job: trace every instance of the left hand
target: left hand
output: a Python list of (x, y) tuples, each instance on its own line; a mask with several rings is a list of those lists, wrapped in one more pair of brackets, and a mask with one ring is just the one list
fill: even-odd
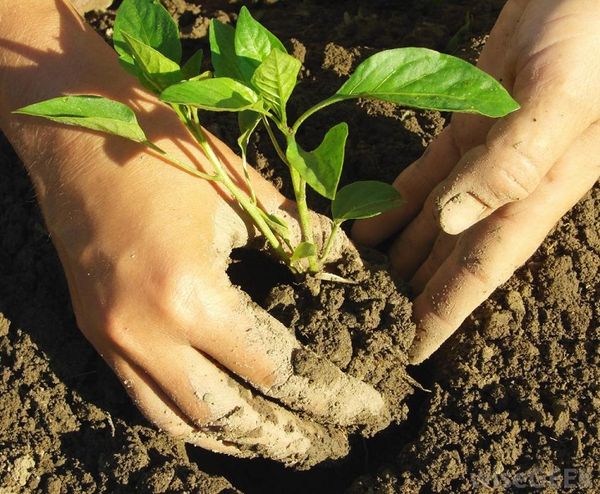
[(417, 364), (429, 357), (461, 324), (467, 316), (532, 255), (555, 224), (594, 184), (600, 173), (600, 64), (595, 54), (600, 53), (600, 3), (592, 1), (553, 0), (509, 0), (504, 8), (481, 55), (478, 66), (502, 82), (522, 106), (521, 110), (497, 121), (473, 115), (455, 115), (450, 124), (432, 144), (424, 155), (400, 174), (393, 184), (408, 201), (402, 208), (355, 225), (353, 235), (358, 242), (372, 246), (400, 230), (390, 250), (392, 264), (401, 276), (410, 280), (417, 294), (413, 304), (417, 334), (411, 350), (411, 362)]

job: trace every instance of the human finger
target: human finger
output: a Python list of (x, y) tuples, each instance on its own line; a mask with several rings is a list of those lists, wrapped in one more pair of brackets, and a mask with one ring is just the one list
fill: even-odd
[[(558, 37), (546, 36), (547, 43), (536, 46), (534, 52), (529, 54), (526, 63), (517, 58), (515, 64), (524, 63), (518, 69), (512, 90), (513, 95), (522, 105), (521, 109), (495, 123), (488, 133), (485, 143), (467, 152), (437, 192), (436, 209), (442, 229), (451, 234), (460, 233), (505, 204), (524, 199), (535, 190), (548, 171), (579, 136), (600, 117), (600, 98), (596, 88), (600, 80), (600, 63), (588, 60), (581, 45), (581, 36), (593, 34), (585, 39), (597, 39), (594, 32), (598, 23), (583, 19), (579, 24), (578, 36), (566, 40), (562, 35), (559, 42), (550, 45), (548, 41)], [(589, 42), (584, 46), (593, 48)], [(548, 32), (553, 27), (545, 27)]]
[(419, 267), (410, 280), (410, 286), (416, 294), (422, 292), (427, 283), (433, 276), (452, 251), (458, 239), (458, 236), (449, 235), (444, 232), (439, 232), (432, 249), (428, 257)]
[(289, 330), (252, 301), (250, 297), (224, 278), (213, 278), (212, 287), (213, 291), (208, 301), (205, 293), (202, 305), (212, 307), (227, 307), (226, 311), (220, 310), (211, 315), (205, 312), (203, 318), (188, 322), (189, 326), (187, 330), (191, 344), (249, 383), (267, 396), (276, 399), (292, 409), (309, 413), (320, 421), (340, 425), (359, 425), (387, 420), (387, 410), (381, 395), (369, 385), (344, 373), (331, 362), (302, 347)]
[[(210, 449), (242, 457), (266, 457), (291, 465), (312, 465), (328, 458), (337, 458), (346, 454), (348, 446), (345, 434), (302, 419), (280, 406), (257, 395), (237, 382), (217, 364), (190, 346), (173, 342), (167, 338), (162, 342), (160, 351), (138, 350), (131, 345), (125, 345), (130, 359), (138, 369), (143, 369), (147, 379), (132, 376), (132, 381), (137, 387), (133, 394), (151, 400), (143, 408), (160, 407), (161, 396), (166, 396), (170, 427), (174, 433), (185, 434), (184, 439)], [(173, 413), (192, 427), (191, 432), (173, 417)], [(176, 410), (168, 406), (169, 402), (177, 406)], [(156, 414), (156, 409), (152, 409), (152, 420)], [(159, 420), (164, 425), (165, 419)], [(318, 443), (320, 448), (313, 448)]]
[(593, 185), (598, 178), (600, 167), (600, 124), (595, 124), (569, 149), (567, 154), (549, 172), (534, 193), (522, 201), (509, 204), (460, 236), (453, 251), (442, 264), (414, 302), (414, 316), (417, 326), (417, 334), (410, 352), (411, 362), (417, 364), (429, 357), (459, 326), (465, 318), (521, 265), (530, 257), (554, 225)]

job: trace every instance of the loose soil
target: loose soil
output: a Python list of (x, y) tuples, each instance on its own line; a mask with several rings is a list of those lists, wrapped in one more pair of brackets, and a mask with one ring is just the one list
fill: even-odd
[[(366, 289), (323, 284), (317, 294), (303, 293), (304, 307), (280, 302), (301, 297), (284, 285), (263, 300), (287, 323), (295, 323), (298, 336), (354, 374), (379, 386), (400, 389), (395, 412), (399, 422), (367, 440), (356, 434), (348, 458), (299, 473), (266, 460), (239, 460), (209, 453), (166, 437), (150, 426), (131, 403), (115, 377), (76, 328), (61, 267), (43, 225), (30, 184), (9, 144), (0, 140), (0, 360), (0, 493), (205, 493), (238, 492), (252, 493), (419, 492), (520, 492), (534, 490), (504, 483), (494, 490), (494, 480), (538, 473), (565, 475), (565, 469), (576, 469), (577, 492), (594, 493), (600, 491), (600, 296), (598, 286), (600, 259), (600, 187), (596, 187), (561, 221), (530, 261), (484, 303), (428, 363), (409, 372), (431, 392), (418, 389), (404, 402), (405, 380), (395, 381), (387, 367), (369, 370), (360, 364), (360, 351), (389, 352), (381, 364), (401, 360), (406, 341), (394, 327), (407, 317), (407, 308), (376, 259), (372, 264), (372, 278), (365, 279)], [(504, 1), (433, 0), (320, 2), (311, 0), (300, 2), (257, 2), (252, 9), (304, 63), (302, 82), (290, 108), (293, 114), (334, 91), (360, 60), (379, 49), (410, 45), (425, 46), (474, 58)], [(307, 145), (316, 144), (327, 128), (344, 119), (350, 126), (348, 162), (343, 180), (370, 179), (390, 180), (423, 151), (424, 146), (442, 129), (447, 116), (434, 112), (415, 112), (388, 104), (345, 103), (327, 110), (301, 137)], [(205, 46), (208, 18), (233, 20), (240, 4), (223, 0), (191, 1), (176, 0), (167, 3), (179, 19), (187, 49)], [(253, 143), (251, 158), (261, 172), (286, 191), (285, 170), (274, 161), (263, 134)], [(347, 332), (334, 333), (335, 343), (312, 330), (323, 316), (316, 303), (322, 300), (344, 310)], [(225, 115), (211, 122), (212, 131), (234, 144), (236, 128)], [(88, 17), (100, 31), (110, 27), (113, 11)], [(361, 331), (371, 332), (379, 343), (374, 347), (362, 346)], [(318, 197), (311, 197), (311, 207), (323, 211), (326, 206)], [(547, 483), (539, 492), (558, 492), (557, 483)], [(355, 349), (348, 363), (350, 341)], [(381, 291), (368, 291), (369, 283)], [(387, 332), (372, 332), (382, 326)]]

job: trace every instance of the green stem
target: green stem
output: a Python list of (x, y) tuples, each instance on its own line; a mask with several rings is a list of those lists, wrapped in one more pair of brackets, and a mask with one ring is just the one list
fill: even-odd
[(184, 122), (213, 166), (216, 175), (223, 185), (232, 195), (252, 219), (280, 259), (289, 266), (290, 264), (289, 256), (285, 251), (281, 243), (270, 227), (264, 220), (259, 210), (259, 206), (253, 203), (249, 197), (238, 187), (234, 184), (209, 142), (204, 131), (196, 119), (185, 118)]
[(155, 144), (149, 141), (142, 143), (154, 151), (158, 153), (164, 159), (178, 168), (200, 178), (211, 181), (215, 181), (219, 179), (217, 175), (210, 175), (199, 171), (192, 166), (175, 158), (169, 154), (164, 150)]
[(325, 245), (319, 260), (320, 263), (325, 263), (329, 254), (334, 241), (342, 223), (343, 222), (337, 220), (333, 222), (331, 231)]
[[(300, 176), (298, 172), (290, 163), (275, 136), (267, 118), (263, 118), (265, 127), (276, 151), (281, 160), (287, 165), (290, 172), (294, 194), (296, 201), (301, 231), (301, 241), (314, 244), (313, 232), (310, 220), (310, 215), (306, 200), (306, 182)], [(314, 273), (319, 272), (319, 265), (316, 256), (308, 256), (309, 270)], [(289, 134), (287, 138), (294, 139), (294, 134)]]
[(276, 152), (281, 160), (289, 167), (291, 168), (286, 156), (281, 147), (275, 135), (267, 118), (263, 116), (263, 122), (274, 147)]
[(334, 95), (329, 98), (317, 104), (310, 108), (301, 115), (296, 121), (292, 127), (291, 132), (294, 136), (296, 134), (299, 128), (305, 120), (318, 111), (332, 104), (342, 101), (347, 98), (343, 96), (338, 95)]
[[(302, 179), (297, 171), (292, 167), (290, 167), (290, 173), (295, 196), (296, 200), (299, 219), (301, 230), (302, 242), (308, 242), (314, 245), (313, 233), (310, 220), (310, 214), (306, 200), (306, 182)], [(314, 273), (319, 272), (319, 264), (315, 256), (308, 256), (309, 267), (310, 271)]]

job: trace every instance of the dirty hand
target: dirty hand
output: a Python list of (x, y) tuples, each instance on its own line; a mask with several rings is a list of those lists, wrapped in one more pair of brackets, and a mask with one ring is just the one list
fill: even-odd
[[(78, 326), (119, 377), (142, 412), (161, 429), (208, 449), (240, 456), (266, 456), (291, 464), (344, 455), (347, 447), (345, 434), (329, 432), (315, 422), (343, 425), (359, 424), (385, 412), (382, 397), (371, 387), (342, 373), (337, 367), (302, 348), (290, 331), (253, 303), (246, 294), (231, 284), (226, 272), (230, 249), (247, 244), (255, 232), (241, 220), (234, 201), (215, 186), (174, 168), (138, 144), (29, 118), (10, 115), (10, 110), (63, 92), (97, 94), (122, 101), (134, 107), (150, 139), (183, 160), (192, 159), (205, 172), (208, 164), (175, 116), (120, 69), (111, 49), (62, 2), (30, 0), (9, 7), (22, 10), (5, 18), (42, 17), (46, 31), (26, 35), (16, 21), (0, 42), (0, 126), (20, 154), (32, 178), (50, 232), (64, 266)], [(258, 197), (268, 210), (286, 215), (291, 206), (269, 183), (253, 172), (252, 177)], [(227, 166), (239, 167), (239, 161), (227, 147), (213, 138)], [(301, 411), (317, 419), (314, 423), (289, 411)]]
[(480, 57), (479, 66), (502, 82), (521, 105), (520, 110), (498, 121), (471, 115), (454, 115), (450, 124), (430, 146), (424, 155), (400, 174), (393, 184), (408, 200), (405, 206), (378, 218), (356, 224), (353, 233), (357, 242), (374, 245), (391, 235), (396, 235), (390, 250), (392, 262), (399, 274), (411, 281), (417, 295), (414, 304), (414, 316), (418, 329), (411, 351), (411, 362), (419, 363), (426, 359), (456, 330), (466, 317), (531, 256), (555, 224), (598, 180), (600, 168), (600, 59), (595, 54), (600, 53), (600, 3), (591, 0), (508, 0)]

